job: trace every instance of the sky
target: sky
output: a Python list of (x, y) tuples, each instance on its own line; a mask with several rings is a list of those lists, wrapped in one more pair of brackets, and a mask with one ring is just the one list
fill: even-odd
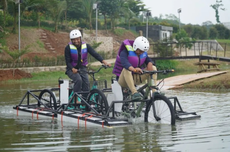
[[(203, 22), (210, 21), (214, 24), (216, 24), (215, 10), (211, 7), (209, 6), (216, 3), (216, 0), (142, 0), (142, 1), (146, 6), (149, 10), (151, 10), (152, 17), (157, 16), (158, 18), (161, 14), (165, 16), (165, 14), (173, 14), (179, 18), (178, 9), (181, 8), (180, 19), (181, 23), (187, 24), (191, 23), (192, 24), (197, 24), (202, 25)], [(225, 22), (230, 22), (230, 0), (222, 0), (223, 7), (225, 8), (225, 11), (219, 10), (220, 22), (224, 23)]]

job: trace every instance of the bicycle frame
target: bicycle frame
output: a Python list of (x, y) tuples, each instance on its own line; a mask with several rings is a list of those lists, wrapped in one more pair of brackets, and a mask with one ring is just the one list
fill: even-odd
[[(139, 92), (143, 91), (145, 89), (144, 99), (146, 99), (149, 95), (150, 94), (150, 99), (151, 97), (150, 91), (151, 92), (150, 88), (151, 89), (157, 89), (157, 90), (159, 89), (155, 86), (153, 86), (153, 79), (152, 75), (154, 74), (150, 74), (149, 78), (147, 83), (138, 89), (136, 90)], [(136, 111), (136, 116), (139, 117), (141, 113), (142, 109), (146, 103), (146, 102), (150, 101), (148, 100), (144, 102), (141, 102), (137, 110)], [(134, 109), (136, 108), (136, 104), (134, 104)]]
[[(136, 102), (140, 102), (141, 101), (129, 101), (134, 103), (135, 116), (138, 117), (140, 116), (142, 109), (146, 103), (150, 101), (152, 97), (153, 99), (154, 97), (154, 95), (159, 92), (159, 88), (157, 87), (164, 79), (161, 81), (160, 81), (158, 85), (154, 86), (153, 79), (153, 74), (159, 73), (163, 73), (166, 74), (168, 72), (172, 72), (175, 70), (165, 70), (161, 71), (144, 71), (144, 74), (148, 74), (150, 75), (146, 84), (145, 84), (136, 91), (141, 92), (145, 89), (146, 89), (144, 95), (144, 99), (146, 99), (148, 100), (142, 100), (141, 102), (137, 109), (136, 108)], [(156, 115), (155, 110), (154, 110), (154, 116), (157, 120), (159, 118)], [(151, 93), (152, 89), (156, 89), (157, 91), (153, 93)], [(132, 95), (130, 94), (127, 96), (129, 97)], [(151, 98), (147, 99), (148, 97), (149, 95), (150, 97)], [(154, 109), (156, 109), (155, 108), (153, 104)]]
[[(98, 69), (98, 70), (94, 72), (92, 71), (88, 71), (87, 73), (91, 76), (93, 80), (93, 84), (91, 88), (91, 91), (93, 89), (97, 89), (98, 87), (98, 83), (96, 79), (95, 78), (95, 73), (97, 73), (103, 68), (107, 68), (107, 66), (103, 65)], [(84, 103), (88, 102), (85, 100), (81, 97), (80, 98), (80, 93), (74, 93), (73, 89), (69, 97), (69, 100), (73, 102), (74, 104), (74, 97), (75, 95), (78, 99), (79, 100), (84, 100)], [(88, 105), (87, 103), (86, 105)]]

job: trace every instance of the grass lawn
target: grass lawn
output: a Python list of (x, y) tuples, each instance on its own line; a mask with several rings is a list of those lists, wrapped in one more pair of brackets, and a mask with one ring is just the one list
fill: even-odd
[[(229, 91), (230, 87), (230, 70), (229, 65), (230, 63), (218, 61), (210, 61), (220, 63), (220, 69), (222, 70), (229, 71), (225, 74), (221, 75), (196, 81), (189, 84), (187, 84), (182, 88), (184, 89), (188, 89), (198, 91), (214, 91), (212, 90), (219, 91)], [(19, 80), (11, 80), (1, 83), (28, 83), (32, 82), (34, 83), (38, 83), (42, 81), (51, 81), (55, 82), (56, 81), (60, 78), (65, 79), (69, 79), (67, 75), (66, 76), (64, 71), (51, 71), (53, 72), (48, 72), (32, 73), (32, 78), (28, 78)], [(177, 64), (174, 73), (166, 75), (167, 76), (158, 74), (158, 79), (164, 78), (166, 77), (179, 75), (188, 74), (192, 74), (196, 73), (199, 69), (199, 67), (194, 65), (194, 63), (199, 61), (196, 59), (185, 59), (183, 60), (177, 60)], [(111, 82), (111, 78), (116, 76), (112, 73), (113, 68), (108, 68), (106, 69), (101, 69), (100, 73), (95, 74), (95, 78), (98, 80), (105, 80), (109, 83)], [(101, 66), (92, 66), (88, 69), (95, 71), (98, 70)], [(92, 81), (92, 78), (90, 78), (90, 81)]]

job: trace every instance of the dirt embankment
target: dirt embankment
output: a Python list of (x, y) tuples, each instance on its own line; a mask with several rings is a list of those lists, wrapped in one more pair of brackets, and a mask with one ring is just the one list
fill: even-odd
[[(31, 52), (24, 54), (21, 58), (21, 59), (26, 58), (33, 59), (35, 56), (40, 57), (53, 57), (60, 56), (64, 55), (64, 49), (69, 42), (69, 34), (68, 32), (64, 32), (54, 33), (44, 29), (23, 29), (22, 27), (20, 35), (20, 48), (21, 50), (26, 48)], [(98, 30), (98, 36), (107, 37), (113, 37), (113, 42), (114, 50), (118, 51), (119, 48), (122, 41), (126, 39), (135, 39), (136, 36), (131, 32), (128, 31), (121, 36), (118, 36), (108, 31), (102, 31)], [(16, 70), (14, 77), (11, 76), (13, 72), (12, 70), (8, 72), (8, 71), (3, 70), (5, 71), (0, 70), (0, 81), (11, 79), (19, 79), (23, 77), (22, 71)], [(9, 50), (18, 50), (18, 34), (11, 34), (7, 37), (6, 41), (7, 45), (9, 48)], [(10, 56), (3, 52), (4, 53), (0, 53), (0, 59), (5, 59), (10, 58)], [(96, 35), (92, 32), (88, 32), (94, 34), (86, 34), (89, 36), (94, 36)]]
[[(64, 55), (64, 49), (69, 42), (69, 33), (65, 32), (54, 33), (44, 29), (21, 29), (21, 31), (20, 48), (23, 49), (27, 47), (30, 52), (22, 56), (22, 59), (26, 57), (31, 59), (35, 56), (42, 57), (54, 57), (62, 55)], [(131, 32), (128, 31), (121, 36), (116, 35), (111, 32), (102, 31), (98, 30), (98, 36), (107, 37), (113, 37), (113, 43), (114, 49), (112, 50), (118, 51), (119, 48), (122, 41), (126, 39), (135, 39), (136, 36)], [(11, 34), (6, 38), (7, 45), (11, 51), (12, 50), (18, 49), (18, 35), (16, 34)], [(87, 34), (83, 34), (84, 37), (88, 36), (89, 37), (93, 37), (96, 35), (92, 32), (85, 31), (87, 32)], [(0, 58), (4, 58), (3, 54)], [(88, 34), (88, 33), (92, 33), (93, 34)]]
[(0, 70), (0, 81), (13, 80), (13, 79), (16, 80), (23, 78), (31, 78), (32, 76), (32, 75), (23, 71), (16, 69), (14, 70)]

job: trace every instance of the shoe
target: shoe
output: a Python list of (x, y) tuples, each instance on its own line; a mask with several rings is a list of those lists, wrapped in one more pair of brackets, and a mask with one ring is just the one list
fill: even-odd
[(75, 103), (80, 104), (81, 102), (81, 100), (78, 96), (75, 102)]
[(80, 104), (80, 109), (85, 109), (85, 105), (83, 105), (81, 104), (81, 100), (78, 96), (75, 102), (75, 103)]
[(131, 100), (142, 100), (143, 98), (143, 96), (139, 93), (137, 92), (131, 95)]

